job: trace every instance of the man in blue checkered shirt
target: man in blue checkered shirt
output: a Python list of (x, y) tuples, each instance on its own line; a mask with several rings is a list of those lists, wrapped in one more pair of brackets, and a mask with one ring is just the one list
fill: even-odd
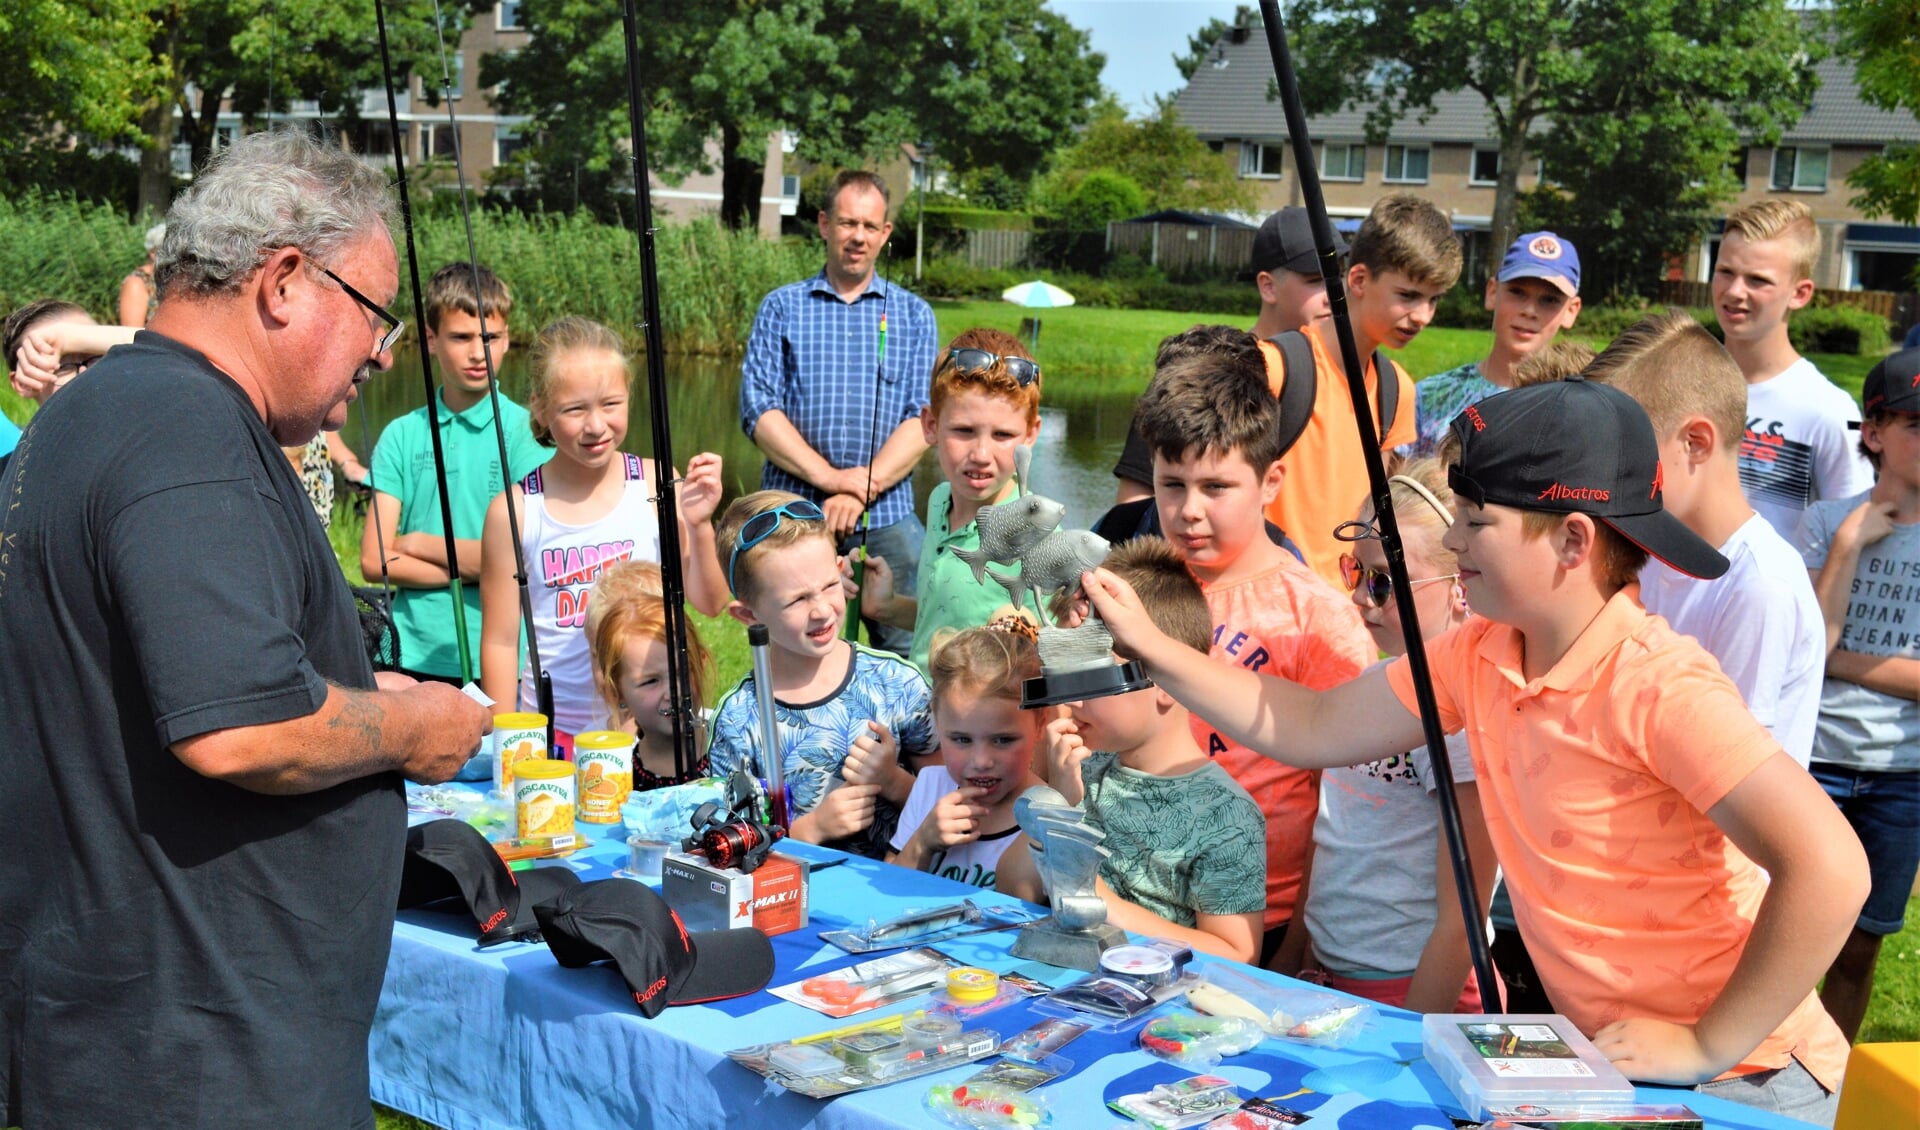
[[(861, 543), (860, 519), (872, 504), (864, 541), (870, 553), (887, 558), (900, 593), (912, 595), (925, 528), (914, 512), (911, 473), (927, 447), (920, 422), (938, 349), (937, 324), (924, 300), (876, 275), (876, 260), (890, 233), (887, 188), (873, 173), (849, 169), (835, 176), (818, 222), (828, 253), (820, 275), (771, 291), (757, 312), (743, 364), (740, 403), (742, 428), (766, 456), (761, 488), (794, 491), (820, 504), (844, 552)], [(913, 633), (867, 621), (869, 639), (879, 646), (905, 655)]]

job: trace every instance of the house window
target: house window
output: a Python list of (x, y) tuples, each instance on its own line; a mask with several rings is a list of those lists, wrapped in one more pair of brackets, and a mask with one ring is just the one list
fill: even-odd
[(1426, 183), (1429, 179), (1430, 151), (1429, 147), (1416, 147), (1400, 145), (1387, 145), (1382, 179), (1390, 183)]
[(431, 127), (423, 136), (425, 144), (424, 158), (451, 161), (457, 160), (456, 141), (453, 125), (447, 124), (439, 124)]
[(452, 55), (448, 67), (450, 91), (447, 96), (453, 99), (459, 99), (462, 95), (464, 88), (464, 51), (455, 51)]
[(1273, 144), (1244, 141), (1240, 143), (1241, 162), (1239, 175), (1244, 178), (1276, 178), (1281, 175), (1284, 146)]
[(523, 27), (521, 10), (523, 5), (520, 0), (500, 0), (497, 6), (496, 23), (497, 30), (517, 30)]
[(1829, 158), (1829, 150), (1794, 147), (1782, 147), (1774, 150), (1773, 164), (1770, 185), (1774, 191), (1825, 191), (1827, 186)]
[(513, 160), (516, 154), (526, 148), (527, 143), (518, 127), (496, 127), (495, 142), (494, 164), (498, 166), (506, 164)]
[(1327, 180), (1358, 181), (1364, 178), (1367, 146), (1363, 143), (1352, 144), (1344, 143), (1328, 143), (1323, 146), (1322, 161), (1322, 177)]
[(1496, 149), (1476, 149), (1473, 154), (1469, 183), (1473, 185), (1492, 185), (1497, 183), (1501, 167), (1500, 152)]

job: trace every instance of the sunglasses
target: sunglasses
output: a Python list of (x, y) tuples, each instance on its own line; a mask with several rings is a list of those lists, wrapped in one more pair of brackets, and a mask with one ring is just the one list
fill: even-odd
[(392, 348), (404, 331), (405, 323), (368, 298), (331, 270), (323, 267), (321, 272), (334, 281), (353, 299), (380, 318), (389, 327), (380, 338), (375, 352), (384, 353)]
[(953, 350), (949, 353), (949, 363), (959, 372), (968, 374), (990, 370), (996, 365), (1004, 365), (1007, 372), (1023, 389), (1040, 378), (1040, 367), (1037, 362), (1021, 357), (1004, 357), (982, 349), (965, 348)]
[(824, 521), (825, 514), (817, 504), (803, 499), (755, 514), (740, 527), (729, 557), (727, 577), (730, 591), (738, 595), (735, 572), (740, 554), (767, 539), (778, 529), (783, 519), (793, 519), (799, 521)]
[[(1352, 554), (1342, 554), (1339, 560), (1342, 579), (1348, 592), (1361, 594), (1363, 605), (1370, 609), (1381, 609), (1393, 596), (1390, 573), (1364, 565)], [(1409, 587), (1416, 588), (1425, 584), (1458, 579), (1457, 573), (1411, 581)]]

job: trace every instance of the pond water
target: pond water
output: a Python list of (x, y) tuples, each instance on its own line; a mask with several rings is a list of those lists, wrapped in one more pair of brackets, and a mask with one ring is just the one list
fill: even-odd
[[(1113, 501), (1115, 481), (1110, 471), (1119, 454), (1139, 391), (1139, 377), (1115, 375), (1110, 379), (1080, 378), (1072, 398), (1056, 397), (1041, 407), (1042, 429), (1032, 468), (1035, 489), (1066, 504), (1071, 526), (1088, 527)], [(682, 467), (695, 452), (716, 451), (724, 457), (727, 499), (758, 488), (763, 457), (738, 426), (739, 361), (701, 356), (673, 356), (666, 362), (672, 451)], [(371, 445), (389, 421), (426, 403), (417, 351), (403, 345), (393, 370), (366, 383), (343, 431), (345, 440), (364, 459), (371, 460)], [(636, 380), (625, 450), (642, 455), (652, 455), (646, 381)], [(502, 393), (525, 404), (526, 380), (521, 354), (508, 355), (501, 372)], [(926, 498), (941, 477), (936, 461), (929, 454), (918, 467), (914, 481), (917, 509), (924, 516)], [(362, 438), (362, 407), (368, 438)]]

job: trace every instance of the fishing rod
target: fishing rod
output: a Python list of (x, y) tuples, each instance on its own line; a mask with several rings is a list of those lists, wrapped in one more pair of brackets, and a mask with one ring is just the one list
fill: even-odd
[[(1494, 1014), (1502, 1011), (1459, 809), (1454, 793), (1454, 782), (1405, 561), (1404, 546), (1398, 529), (1373, 414), (1365, 389), (1364, 373), (1353, 334), (1343, 276), (1308, 131), (1307, 121), (1276, 0), (1259, 0), (1292, 150), (1322, 272), (1366, 465), (1375, 520), (1408, 647), (1406, 657), (1425, 738), (1471, 958), (1484, 1012)], [(1376, 374), (1380, 384), (1396, 378), (1391, 371)]]
[[(542, 667), (519, 523), (512, 492), (511, 465), (500, 407), (499, 382), (489, 334), (486, 330), (488, 313), (485, 303), (465, 177), (459, 126), (454, 107), (440, 0), (434, 0), (435, 29), (442, 72), (442, 98), (446, 109), (454, 153), (454, 165), (479, 323), (483, 357), (488, 379), (488, 394), (503, 479), (505, 508), (514, 557), (515, 578), (525, 631), (530, 673), (535, 683), (537, 710), (547, 718), (546, 737), (549, 756), (555, 751), (555, 728), (551, 677)], [(392, 85), (389, 79), (388, 92), (392, 99)]]
[[(864, 585), (868, 538), (873, 502), (874, 465), (879, 449), (878, 429), (884, 373), (884, 359), (887, 335), (887, 289), (880, 291), (882, 307), (879, 323), (875, 381), (869, 436), (869, 453), (867, 463), (867, 477), (860, 523), (860, 543), (851, 564), (851, 572), (857, 595)], [(858, 594), (847, 612), (843, 635), (848, 641), (857, 639), (860, 620), (860, 599)], [(882, 282), (891, 285), (881, 274)], [(884, 244), (880, 253), (887, 254)]]
[(623, 0), (622, 10), (631, 136), (631, 157), (636, 195), (636, 230), (641, 257), (642, 330), (644, 334), (654, 461), (661, 480), (656, 496), (664, 619), (668, 650), (668, 685), (676, 774), (683, 776), (694, 763), (694, 705), (691, 701), (691, 685), (680, 536), (668, 409), (663, 324), (661, 313), (642, 91), (639, 73), (639, 44), (634, 0)]
[[(425, 309), (422, 294), (409, 189), (399, 122), (383, 0), (374, 1), (387, 103), (390, 134), (403, 227), (416, 332), (426, 398), (429, 431), (442, 523), (462, 682), (472, 682), (475, 676), (465, 615), (465, 602), (449, 492), (446, 488), (447, 474), (431, 354), (426, 345)], [(372, 512), (380, 561), (381, 580), (391, 607), (392, 597), (384, 538), (380, 530), (377, 486), (372, 482), (369, 465), (369, 486), (375, 491)], [(370, 461), (374, 456), (366, 445), (365, 409), (362, 403), (362, 445)]]

